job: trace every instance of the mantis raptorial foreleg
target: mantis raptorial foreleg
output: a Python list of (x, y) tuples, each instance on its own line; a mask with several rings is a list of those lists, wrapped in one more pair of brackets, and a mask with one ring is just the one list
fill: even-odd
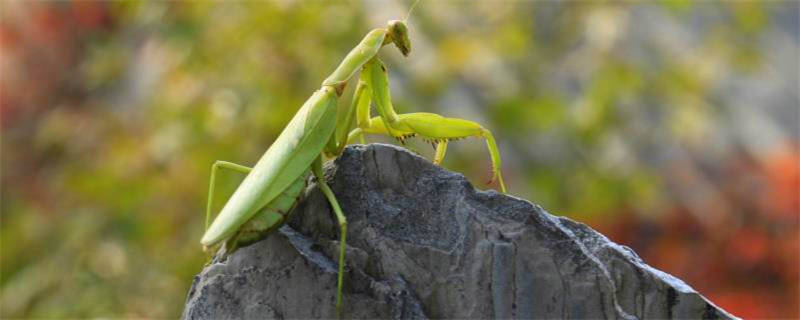
[[(491, 132), (474, 122), (456, 118), (448, 118), (432, 113), (409, 113), (397, 115), (397, 120), (395, 125), (403, 135), (397, 138), (412, 136), (418, 136), (436, 145), (436, 152), (433, 163), (440, 164), (445, 155), (448, 141), (469, 137), (481, 137), (486, 139), (487, 146), (492, 164), (492, 179), (497, 181), (502, 192), (507, 192), (504, 183), (500, 170), (501, 162), (496, 142)], [(385, 122), (379, 117), (373, 117), (365, 128), (355, 128), (348, 137), (353, 138), (369, 133), (391, 135), (385, 126)]]
[[(358, 115), (353, 118), (353, 112), (363, 112), (362, 109), (366, 108), (368, 113), (371, 94), (367, 85), (359, 81), (354, 93), (353, 98), (349, 107), (345, 112), (340, 112), (337, 121), (337, 126), (333, 136), (329, 140), (325, 148), (325, 154), (332, 157), (340, 154), (348, 142), (348, 133), (357, 121)], [(363, 135), (361, 139), (363, 142)]]
[(365, 133), (385, 134), (396, 138), (402, 142), (408, 137), (419, 136), (433, 144), (437, 144), (434, 163), (440, 164), (446, 154), (447, 141), (469, 137), (481, 137), (486, 139), (492, 165), (492, 180), (497, 180), (502, 192), (506, 192), (504, 182), (500, 172), (501, 164), (498, 148), (491, 132), (473, 121), (455, 118), (449, 118), (431, 113), (417, 113), (397, 114), (393, 107), (389, 90), (387, 69), (376, 56), (364, 65), (359, 85), (369, 87), (359, 92), (356, 98), (360, 100), (368, 100), (365, 96), (371, 93), (380, 117), (369, 118), (369, 103), (361, 103), (357, 105), (357, 128), (350, 132), (349, 138), (361, 137)]
[(212, 205), (214, 195), (216, 175), (219, 168), (227, 169), (245, 174), (248, 174), (252, 169), (248, 167), (230, 162), (217, 160), (212, 166), (210, 178), (209, 189), (207, 203), (206, 217), (205, 222), (205, 230), (207, 230), (209, 226), (210, 222)]
[(340, 227), (340, 250), (338, 264), (337, 297), (336, 306), (337, 318), (340, 318), (342, 298), (341, 292), (342, 292), (343, 277), (345, 262), (346, 240), (346, 232), (347, 220), (339, 205), (337, 200), (334, 194), (325, 181), (321, 156), (314, 161), (312, 165), (312, 171), (317, 179), (320, 188), (332, 207), (336, 215), (337, 221)]

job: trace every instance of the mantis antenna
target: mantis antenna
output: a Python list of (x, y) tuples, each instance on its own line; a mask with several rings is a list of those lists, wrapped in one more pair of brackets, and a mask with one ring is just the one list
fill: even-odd
[(420, 1), (421, 0), (416, 0), (412, 5), (406, 15), (404, 19), (403, 20), (404, 23), (407, 23), (410, 16), (410, 15), (416, 6)]

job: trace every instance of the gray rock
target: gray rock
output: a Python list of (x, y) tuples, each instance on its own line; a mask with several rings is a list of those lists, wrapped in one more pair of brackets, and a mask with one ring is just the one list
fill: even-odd
[[(341, 156), (325, 168), (328, 180), (348, 218), (347, 257), (343, 316), (350, 318), (699, 318), (707, 319), (734, 318), (677, 278), (648, 266), (629, 248), (615, 243), (583, 224), (549, 214), (540, 207), (524, 200), (490, 191), (476, 191), (461, 174), (448, 171), (398, 147), (375, 144), (349, 146)], [(312, 183), (305, 199), (298, 207), (289, 223), (277, 233), (224, 259), (219, 256), (194, 279), (183, 315), (184, 319), (270, 318), (330, 318), (334, 316), (336, 288), (336, 262), (339, 234), (335, 219), (324, 197)]]

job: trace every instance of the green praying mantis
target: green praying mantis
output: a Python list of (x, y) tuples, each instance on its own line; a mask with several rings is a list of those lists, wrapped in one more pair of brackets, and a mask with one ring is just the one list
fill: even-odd
[[(391, 20), (386, 27), (371, 30), (356, 47), (350, 51), (341, 63), (303, 105), (253, 168), (218, 160), (212, 165), (206, 215), (206, 230), (200, 242), (206, 250), (223, 243), (226, 256), (239, 248), (263, 239), (286, 221), (303, 194), (310, 175), (314, 175), (321, 190), (333, 209), (340, 228), (336, 309), (337, 318), (341, 315), (343, 275), (345, 259), (347, 220), (333, 192), (325, 181), (322, 166), (324, 156), (335, 157), (341, 154), (346, 144), (355, 139), (363, 140), (364, 133), (389, 135), (402, 142), (409, 137), (418, 136), (434, 144), (436, 150), (433, 162), (439, 165), (444, 157), (448, 140), (470, 137), (485, 137), (492, 162), (492, 179), (498, 182), (502, 192), (506, 190), (500, 171), (501, 161), (496, 143), (490, 131), (475, 122), (454, 118), (448, 118), (432, 113), (416, 113), (398, 114), (393, 108), (389, 87), (387, 70), (384, 64), (376, 55), (382, 46), (394, 44), (405, 57), (411, 52), (411, 45), (405, 20)], [(216, 175), (219, 169), (227, 169), (247, 175), (209, 226)], [(338, 111), (337, 102), (348, 82), (360, 69), (360, 75), (349, 109)], [(370, 117), (370, 106), (374, 103), (378, 116)]]

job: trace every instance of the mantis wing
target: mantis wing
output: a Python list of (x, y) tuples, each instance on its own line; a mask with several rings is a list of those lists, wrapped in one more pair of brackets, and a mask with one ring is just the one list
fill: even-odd
[(275, 198), (304, 173), (309, 170), (314, 159), (318, 157), (335, 129), (336, 119), (336, 93), (332, 87), (325, 86), (313, 94), (305, 103), (235, 191), (204, 235), (200, 242), (207, 248), (231, 236), (260, 209)]

